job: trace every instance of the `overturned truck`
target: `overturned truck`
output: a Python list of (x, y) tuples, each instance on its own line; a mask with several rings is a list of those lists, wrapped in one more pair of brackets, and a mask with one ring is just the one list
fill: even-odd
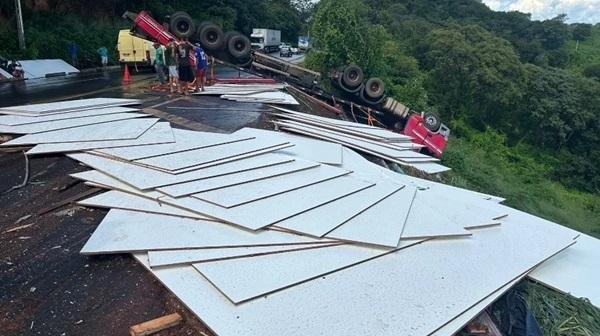
[(258, 51), (253, 51), (248, 37), (236, 31), (225, 32), (216, 24), (209, 22), (203, 22), (197, 25), (189, 14), (179, 11), (167, 17), (164, 23), (158, 23), (146, 10), (139, 13), (126, 12), (123, 16), (133, 22), (131, 33), (166, 45), (171, 41), (178, 43), (185, 39), (202, 45), (207, 54), (225, 63), (242, 68), (260, 75), (284, 81), (303, 90), (303, 91), (335, 104), (342, 104), (351, 109), (356, 106), (358, 110), (376, 114), (386, 126), (413, 138), (413, 142), (424, 145), (423, 150), (436, 157), (441, 157), (448, 141), (449, 131), (436, 114), (415, 112), (393, 98), (385, 95), (385, 83), (380, 79), (375, 77), (366, 79), (360, 66), (352, 64), (331, 71), (327, 77), (344, 99), (338, 99), (330, 93), (326, 93), (319, 86), (322, 79), (321, 74)]

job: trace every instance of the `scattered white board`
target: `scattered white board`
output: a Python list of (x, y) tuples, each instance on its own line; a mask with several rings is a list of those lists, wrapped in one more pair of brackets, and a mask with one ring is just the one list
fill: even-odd
[(47, 153), (63, 153), (88, 150), (102, 148), (109, 148), (129, 146), (138, 146), (152, 144), (162, 144), (175, 142), (171, 126), (168, 122), (158, 122), (137, 138), (138, 139), (125, 140), (77, 142), (42, 144), (37, 145), (28, 151), (27, 154), (31, 155)]
[(118, 107), (113, 107), (94, 109), (86, 110), (77, 112), (54, 114), (36, 117), (30, 116), (8, 115), (0, 115), (0, 125), (13, 126), (60, 120), (70, 119), (93, 116), (103, 115), (117, 113), (123, 113), (140, 111), (137, 109), (131, 108), (116, 106)]
[(79, 127), (83, 126), (99, 124), (114, 121), (121, 120), (144, 117), (148, 116), (147, 114), (135, 113), (112, 113), (114, 114), (96, 115), (98, 116), (93, 115), (79, 118), (58, 120), (36, 123), (14, 126), (4, 126), (0, 125), (0, 133), (21, 134), (32, 134)]
[(110, 122), (99, 124), (46, 132), (26, 135), (1, 144), (1, 146), (26, 145), (33, 144), (95, 141), (121, 140), (128, 139), (136, 139), (156, 123), (160, 119), (154, 118), (141, 118), (139, 119), (132, 119)]

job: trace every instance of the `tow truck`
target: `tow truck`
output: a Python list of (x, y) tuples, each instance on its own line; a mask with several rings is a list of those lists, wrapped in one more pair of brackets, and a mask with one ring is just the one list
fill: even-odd
[(288, 83), (299, 92), (328, 103), (331, 110), (346, 114), (350, 112), (355, 120), (359, 121), (354, 112), (362, 114), (361, 121), (371, 124), (377, 123), (398, 132), (413, 137), (413, 142), (424, 145), (421, 150), (440, 159), (447, 144), (450, 131), (436, 114), (428, 112), (415, 112), (393, 98), (385, 95), (385, 84), (381, 79), (373, 77), (365, 80), (363, 70), (357, 65), (349, 65), (333, 70), (326, 76), (331, 82), (335, 92), (327, 92), (319, 86), (323, 76), (319, 73), (251, 49), (251, 40), (239, 32), (231, 31), (226, 33), (218, 26), (210, 22), (203, 22), (196, 26), (190, 14), (180, 11), (169, 16), (164, 24), (159, 23), (146, 10), (138, 13), (124, 12), (123, 17), (133, 22), (131, 33), (140, 37), (154, 41), (165, 46), (171, 41), (179, 44), (184, 38), (201, 44), (208, 55), (213, 57), (219, 63), (240, 68), (262, 77), (268, 77)]

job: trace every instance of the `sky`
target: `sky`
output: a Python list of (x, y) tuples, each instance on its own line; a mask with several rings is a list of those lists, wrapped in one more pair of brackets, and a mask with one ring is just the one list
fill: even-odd
[(567, 23), (590, 23), (594, 24), (600, 22), (600, 0), (482, 0), (486, 5), (492, 9), (498, 11), (518, 11), (532, 14), (532, 19), (537, 20), (549, 19), (554, 17), (559, 14), (567, 14)]

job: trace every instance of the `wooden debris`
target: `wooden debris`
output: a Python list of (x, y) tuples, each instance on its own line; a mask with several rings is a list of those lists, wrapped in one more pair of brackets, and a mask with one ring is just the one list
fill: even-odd
[(143, 336), (150, 335), (174, 326), (178, 325), (182, 321), (182, 317), (177, 313), (172, 314), (168, 315), (138, 324), (130, 327), (129, 331), (131, 336)]

